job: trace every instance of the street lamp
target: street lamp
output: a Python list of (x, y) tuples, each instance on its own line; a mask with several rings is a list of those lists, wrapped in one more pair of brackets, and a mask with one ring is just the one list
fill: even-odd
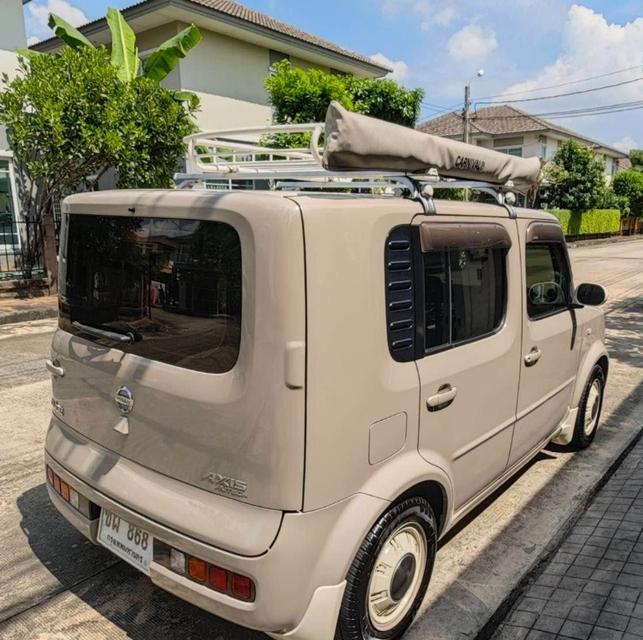
[(466, 144), (470, 142), (470, 92), (471, 82), (476, 78), (482, 77), (485, 74), (484, 69), (481, 68), (477, 71), (475, 76), (469, 80), (465, 86), (464, 100), (463, 119), (464, 124), (463, 131), (463, 140)]

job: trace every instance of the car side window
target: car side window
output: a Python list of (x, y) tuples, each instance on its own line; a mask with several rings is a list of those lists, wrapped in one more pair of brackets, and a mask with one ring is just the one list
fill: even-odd
[(444, 250), (432, 250), (423, 252), (425, 300), (425, 351), (452, 346), (491, 334), (502, 325), (506, 301), (505, 249), (489, 248), (472, 249), (459, 248)]
[(549, 243), (527, 243), (526, 248), (526, 269), (527, 309), (530, 319), (537, 319), (568, 308), (571, 278), (567, 261), (562, 243), (557, 242)]

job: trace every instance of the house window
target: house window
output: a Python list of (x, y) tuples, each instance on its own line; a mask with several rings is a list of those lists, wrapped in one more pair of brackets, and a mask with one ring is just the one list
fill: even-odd
[(283, 60), (290, 60), (289, 55), (284, 53), (273, 50), (269, 50), (269, 68), (271, 72), (274, 70), (274, 66), (279, 62)]
[(9, 160), (0, 160), (0, 223), (11, 223), (15, 221), (11, 174)]
[(10, 159), (0, 159), (0, 274), (14, 273), (20, 269), (19, 259), (22, 241), (19, 231), (15, 209), (15, 192)]
[(523, 156), (523, 150), (521, 146), (517, 147), (513, 147), (497, 148), (495, 150), (499, 152), (514, 156), (521, 157)]

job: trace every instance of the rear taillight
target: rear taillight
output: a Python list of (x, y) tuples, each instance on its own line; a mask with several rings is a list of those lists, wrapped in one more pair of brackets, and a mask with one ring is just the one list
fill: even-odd
[(87, 518), (94, 519), (98, 517), (98, 507), (87, 499), (82, 496), (66, 482), (55, 472), (47, 464), (46, 471), (47, 482), (60, 497)]
[(252, 579), (209, 563), (199, 558), (190, 555), (169, 546), (158, 540), (154, 541), (154, 560), (172, 571), (213, 590), (230, 596), (236, 599), (251, 602), (255, 600), (256, 588)]

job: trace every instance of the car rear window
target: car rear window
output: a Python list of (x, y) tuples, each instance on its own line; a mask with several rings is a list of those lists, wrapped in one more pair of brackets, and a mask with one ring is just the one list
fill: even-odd
[[(71, 215), (66, 218), (67, 237), (62, 246), (60, 266), (60, 327), (83, 338), (150, 359), (202, 372), (223, 373), (233, 368), (239, 355), (241, 316), (241, 248), (239, 236), (233, 227), (223, 222), (162, 218), (79, 215)], [(124, 343), (100, 335), (101, 331), (128, 337), (132, 342)]]

